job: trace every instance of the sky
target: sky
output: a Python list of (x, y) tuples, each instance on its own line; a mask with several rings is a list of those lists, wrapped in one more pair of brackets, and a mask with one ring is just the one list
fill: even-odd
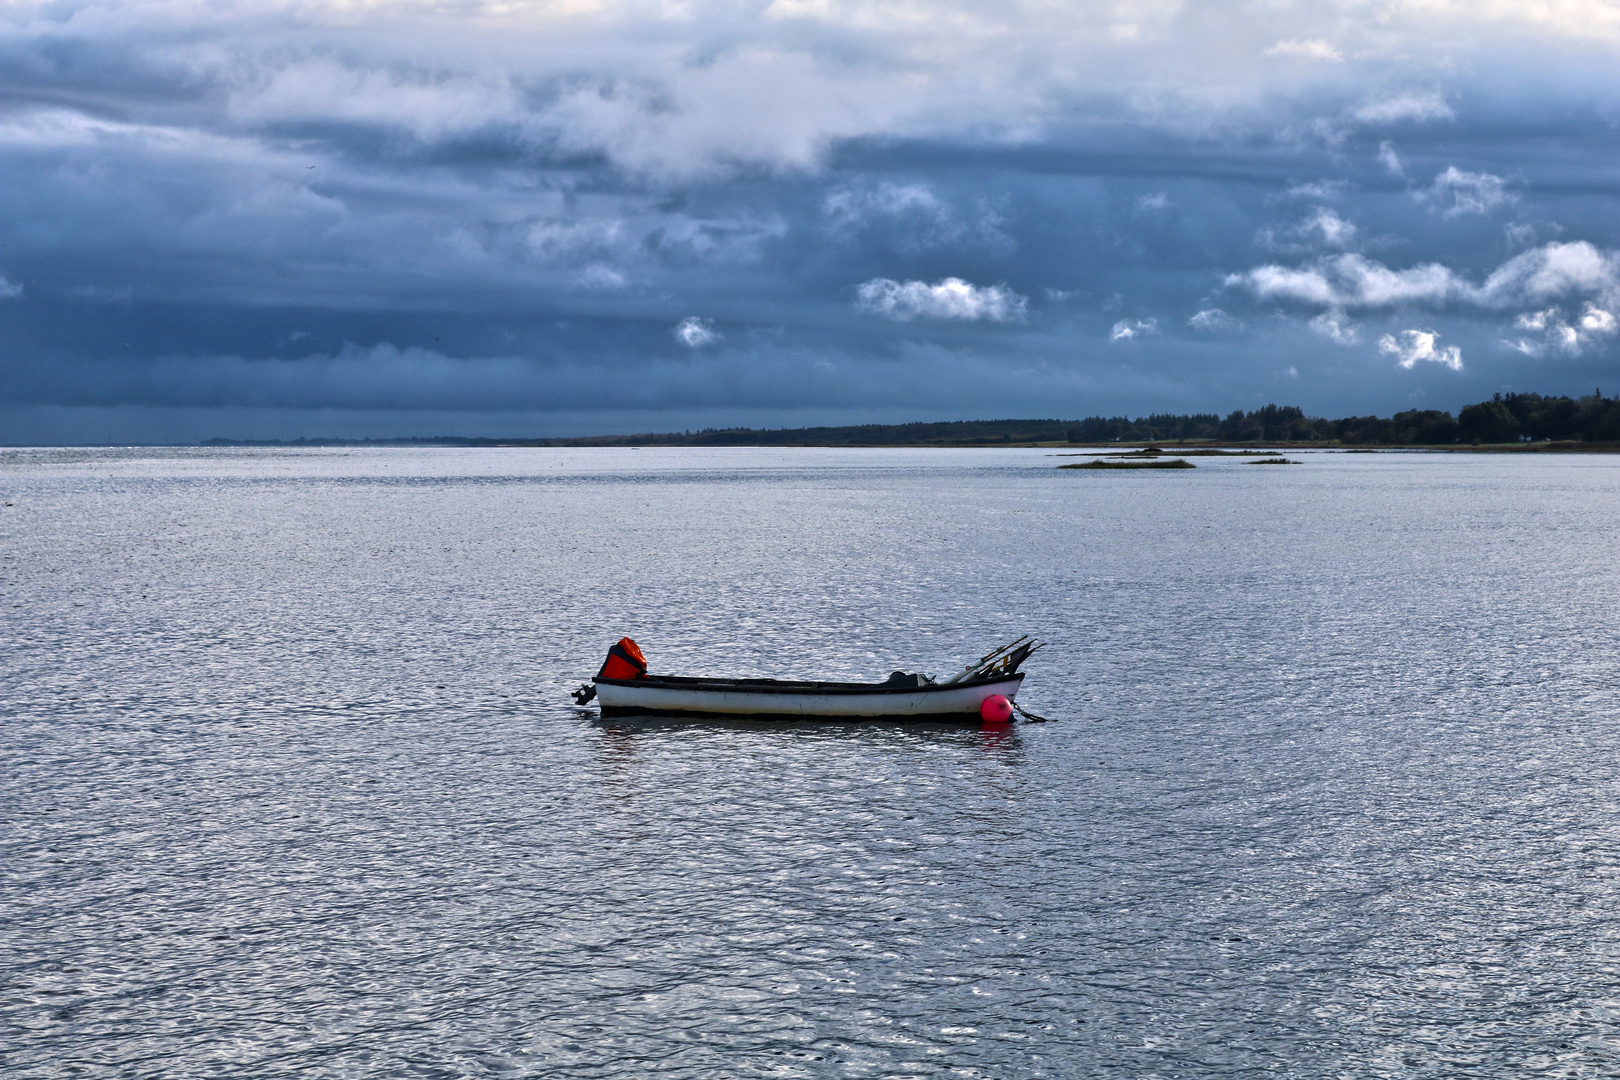
[(1208, 412), (1291, 403), (1328, 417), (1460, 406), (1498, 392), (1620, 393), (1620, 0), (1114, 0), (556, 0), (107, 0), (10, 0), (0, 11), (0, 443), (190, 442), (216, 437), (538, 436), (946, 419)]

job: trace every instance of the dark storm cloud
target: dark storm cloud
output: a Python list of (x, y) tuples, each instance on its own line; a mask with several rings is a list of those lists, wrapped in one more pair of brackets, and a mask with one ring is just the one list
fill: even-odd
[(778, 0), (768, 5), (547, 4), (460, 8), (160, 3), (12, 5), (0, 23), (0, 439), (71, 438), (78, 409), (92, 439), (107, 410), (152, 417), (151, 437), (252, 415), (288, 434), (325, 434), (338, 414), (374, 435), (523, 421), (527, 435), (628, 422), (681, 429), (715, 416), (742, 423), (1235, 407), (1286, 399), (1331, 414), (1459, 403), (1504, 387), (1582, 392), (1614, 370), (1620, 302), (1620, 216), (1611, 158), (1620, 114), (1608, 65), (1620, 26), (1615, 3), (1381, 6), (1329, 16), (1280, 8), (1262, 22), (1215, 3), (862, 5), (825, 0)]

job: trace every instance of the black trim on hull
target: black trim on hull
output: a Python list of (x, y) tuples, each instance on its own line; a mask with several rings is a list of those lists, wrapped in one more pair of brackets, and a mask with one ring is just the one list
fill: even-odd
[(901, 715), (883, 714), (765, 713), (722, 713), (680, 710), (661, 710), (632, 707), (601, 707), (600, 719), (659, 718), (689, 720), (714, 720), (839, 723), (844, 722), (869, 723), (981, 723), (978, 712), (955, 712)]

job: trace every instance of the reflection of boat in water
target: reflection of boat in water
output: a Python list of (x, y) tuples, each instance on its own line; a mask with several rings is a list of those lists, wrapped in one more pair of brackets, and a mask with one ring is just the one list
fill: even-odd
[(949, 678), (937, 681), (926, 675), (895, 672), (882, 683), (864, 683), (660, 676), (647, 674), (646, 663), (635, 643), (626, 637), (613, 647), (599, 674), (573, 694), (579, 705), (598, 697), (603, 717), (659, 714), (777, 718), (822, 718), (840, 720), (964, 720), (978, 717), (986, 700), (999, 695), (1012, 702), (1024, 677), (1018, 668), (1041, 645), (1025, 637), (990, 653)]

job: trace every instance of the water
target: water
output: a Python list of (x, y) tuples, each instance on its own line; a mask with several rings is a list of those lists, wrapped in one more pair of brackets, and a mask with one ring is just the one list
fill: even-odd
[[(1059, 473), (1042, 451), (626, 450), (6, 451), (0, 454), (3, 770), (0, 792), (0, 1048), (7, 1077), (1307, 1077), (1612, 1076), (1620, 1073), (1619, 466), (1606, 456), (1301, 455), (1298, 468), (1206, 461), (1187, 473)], [(601, 723), (566, 698), (621, 634), (638, 638), (657, 671), (880, 679), (895, 667), (941, 672), (1025, 630), (1053, 642), (1031, 662), (1023, 702), (1056, 722), (998, 732), (966, 727)]]

